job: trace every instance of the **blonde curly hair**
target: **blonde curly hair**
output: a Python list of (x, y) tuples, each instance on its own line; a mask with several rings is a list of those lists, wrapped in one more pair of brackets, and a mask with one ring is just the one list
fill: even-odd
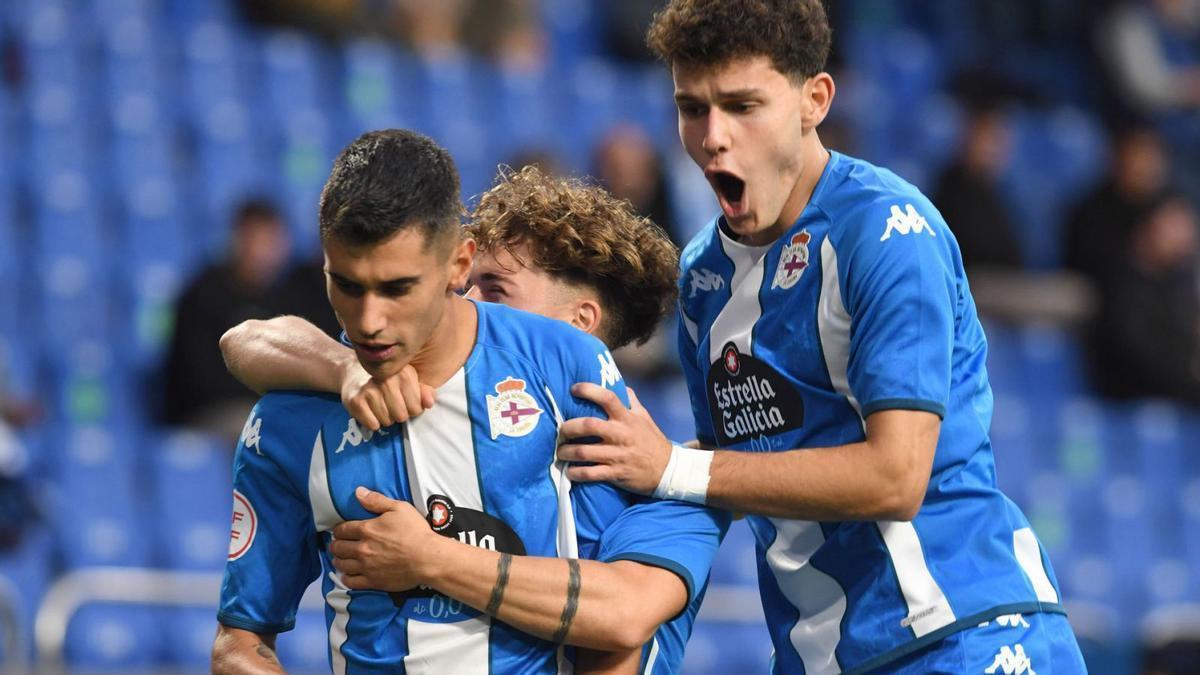
[(481, 195), (465, 229), (482, 251), (509, 250), (525, 244), (529, 258), (521, 262), (567, 282), (586, 286), (598, 292), (604, 311), (599, 335), (613, 349), (635, 342), (643, 345), (651, 336), (664, 316), (672, 309), (676, 299), (679, 251), (663, 230), (648, 219), (635, 214), (627, 201), (619, 200), (601, 188), (575, 179), (549, 176), (533, 165), (517, 171), (503, 167), (494, 186)]

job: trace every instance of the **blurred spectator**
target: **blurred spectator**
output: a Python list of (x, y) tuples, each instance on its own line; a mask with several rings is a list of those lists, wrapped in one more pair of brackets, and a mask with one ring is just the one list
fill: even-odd
[(518, 172), (526, 166), (537, 166), (543, 174), (554, 176), (564, 176), (565, 172), (562, 161), (552, 150), (535, 147), (531, 147), (520, 151), (505, 164)]
[(278, 289), (278, 300), (277, 313), (299, 316), (306, 319), (334, 338), (340, 335), (341, 327), (328, 301), (326, 278), (324, 271), (324, 256), (317, 259), (296, 264), (286, 274)]
[(655, 61), (653, 56), (646, 45), (646, 33), (654, 14), (665, 4), (660, 0), (610, 0), (595, 5), (602, 15), (600, 19), (603, 29), (604, 45), (609, 55), (623, 61), (649, 63)]
[(596, 149), (594, 163), (595, 176), (606, 189), (618, 198), (628, 200), (636, 213), (649, 218), (656, 224), (663, 228), (677, 245), (687, 244), (681, 238), (671, 213), (668, 181), (662, 161), (654, 145), (644, 131), (633, 125), (623, 124), (610, 129), (599, 142)]
[(1113, 241), (1110, 247), (1111, 263), (1119, 269), (1101, 290), (1099, 311), (1094, 325), (1092, 362), (1096, 383), (1102, 394), (1118, 398), (1165, 397), (1200, 405), (1200, 296), (1197, 285), (1198, 222), (1196, 212), (1187, 199), (1174, 193), (1153, 200), (1137, 212), (1127, 247)]
[(1100, 51), (1107, 55), (1112, 75), (1120, 91), (1131, 104), (1145, 112), (1153, 113), (1200, 107), (1200, 0), (1143, 0), (1136, 2), (1124, 2), (1114, 7), (1102, 22), (1099, 35)]
[(1115, 270), (1114, 251), (1123, 250), (1138, 210), (1149, 200), (1163, 192), (1167, 185), (1168, 161), (1161, 137), (1149, 126), (1135, 126), (1124, 128), (1115, 138), (1107, 175), (1099, 186), (1073, 207), (1065, 228), (1063, 249), (1065, 267), (1083, 274), (1097, 284), (1105, 286)]
[(964, 263), (968, 271), (977, 266), (1017, 269), (1022, 268), (1022, 259), (1005, 199), (1000, 192), (999, 180), (1009, 161), (1011, 150), (1011, 135), (1007, 116), (996, 102), (982, 101), (967, 101), (969, 117), (965, 126), (964, 136), (954, 160), (941, 176), (934, 191), (934, 201), (959, 242)]
[(226, 372), (218, 345), (220, 336), (229, 328), (247, 319), (268, 318), (278, 313), (278, 297), (274, 287), (284, 270), (290, 247), (286, 227), (275, 207), (265, 201), (251, 200), (240, 206), (234, 220), (229, 257), (204, 269), (184, 291), (176, 307), (176, 320), (165, 367), (165, 420), (168, 424), (195, 427), (236, 438), (256, 397)]
[(37, 512), (23, 476), (29, 459), (27, 452), (16, 433), (20, 429), (40, 421), (42, 414), (40, 406), (33, 402), (16, 398), (7, 391), (3, 368), (4, 364), (0, 361), (0, 551), (9, 550), (19, 543), (21, 537), (32, 525)]

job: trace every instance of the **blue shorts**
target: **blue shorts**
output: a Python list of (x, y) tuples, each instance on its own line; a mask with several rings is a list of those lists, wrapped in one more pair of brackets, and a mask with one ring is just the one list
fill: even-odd
[(1066, 616), (1052, 612), (1002, 616), (951, 635), (931, 645), (883, 666), (876, 672), (921, 674), (1050, 675), (1088, 673), (1077, 642)]

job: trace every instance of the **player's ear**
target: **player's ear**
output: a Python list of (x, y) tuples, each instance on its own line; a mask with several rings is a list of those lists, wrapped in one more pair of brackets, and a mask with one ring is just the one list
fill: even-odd
[(449, 270), (447, 286), (447, 292), (456, 292), (467, 285), (477, 244), (470, 237), (464, 237), (454, 245), (448, 263)]
[(803, 99), (802, 103), (803, 129), (807, 131), (820, 125), (828, 114), (835, 95), (835, 86), (832, 76), (828, 73), (822, 72), (808, 79), (802, 89)]
[(577, 328), (600, 338), (599, 331), (602, 318), (602, 309), (596, 300), (584, 297), (575, 300), (571, 313), (570, 323)]

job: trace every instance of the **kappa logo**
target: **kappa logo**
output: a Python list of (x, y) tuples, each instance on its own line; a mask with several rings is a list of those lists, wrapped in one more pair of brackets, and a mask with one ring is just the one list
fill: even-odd
[(338, 447), (335, 451), (335, 455), (344, 451), (348, 442), (351, 447), (357, 447), (363, 443), (371, 440), (376, 433), (383, 435), (388, 435), (385, 430), (374, 431), (370, 429), (363, 429), (356, 420), (352, 418), (348, 422), (347, 428)]
[(600, 367), (601, 385), (609, 389), (622, 379), (621, 375), (610, 352), (606, 351), (597, 355)]
[(260, 448), (262, 418), (257, 416), (252, 412), (250, 416), (247, 420), (240, 434), (240, 442), (247, 448), (253, 448), (259, 456), (263, 454)]
[(786, 290), (792, 288), (799, 280), (804, 271), (809, 265), (809, 249), (808, 245), (811, 240), (811, 234), (805, 229), (792, 236), (788, 244), (783, 248), (771, 288), (782, 288)]
[(724, 287), (725, 283), (723, 277), (707, 269), (694, 270), (694, 269), (689, 271), (691, 278), (689, 299), (695, 297), (698, 291), (703, 291), (708, 292), (718, 290)]
[(526, 390), (526, 381), (509, 376), (494, 386), (497, 396), (486, 395), (490, 427), (490, 433), (493, 440), (502, 435), (512, 437), (521, 437), (530, 433), (537, 425), (543, 410), (538, 407), (537, 402)]
[(1022, 645), (1018, 643), (1012, 648), (1004, 645), (995, 657), (993, 664), (984, 671), (986, 675), (991, 675), (1001, 672), (1005, 675), (1036, 675), (1031, 663), (1024, 650)]
[(250, 548), (254, 540), (257, 529), (257, 515), (249, 500), (236, 489), (233, 493), (233, 509), (230, 540), (227, 561), (234, 561), (243, 556)]
[(926, 219), (917, 212), (912, 204), (905, 204), (905, 210), (901, 211), (899, 205), (891, 205), (891, 215), (886, 222), (887, 226), (879, 241), (885, 241), (889, 239), (894, 231), (903, 236), (911, 233), (918, 234), (925, 232), (932, 236), (936, 236), (935, 232), (929, 225)]

